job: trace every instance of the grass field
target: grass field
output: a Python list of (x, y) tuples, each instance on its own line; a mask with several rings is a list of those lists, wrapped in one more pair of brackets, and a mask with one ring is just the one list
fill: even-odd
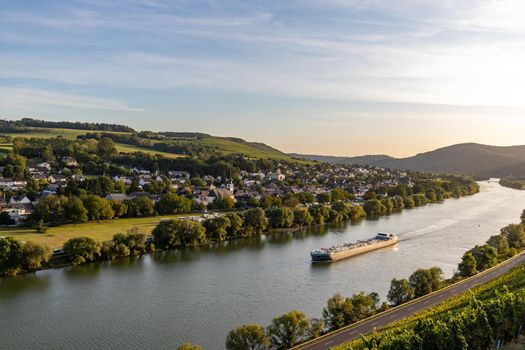
[(140, 152), (138, 151), (148, 154), (154, 154), (163, 156), (169, 158), (175, 158), (184, 157), (184, 155), (177, 154), (159, 151), (144, 148), (126, 144), (118, 143), (116, 143), (116, 147), (118, 152), (123, 153), (127, 153)]
[(7, 135), (13, 137), (19, 137), (32, 138), (30, 137), (39, 138), (51, 138), (61, 136), (67, 139), (76, 139), (78, 135), (81, 135), (90, 132), (95, 132), (91, 130), (81, 130), (67, 129), (51, 128), (53, 129), (47, 128), (32, 128), (33, 131), (25, 133), (2, 133), (2, 135)]
[(34, 229), (23, 227), (0, 229), (0, 236), (12, 236), (23, 241), (32, 241), (39, 244), (44, 244), (52, 248), (61, 247), (65, 241), (71, 238), (82, 236), (87, 236), (99, 241), (110, 240), (115, 233), (125, 233), (133, 227), (137, 227), (142, 231), (149, 234), (162, 218), (174, 218), (188, 215), (184, 214), (182, 215), (173, 215), (139, 218), (128, 218), (109, 220), (83, 224), (55, 226), (57, 227), (50, 227), (46, 233), (37, 233)]

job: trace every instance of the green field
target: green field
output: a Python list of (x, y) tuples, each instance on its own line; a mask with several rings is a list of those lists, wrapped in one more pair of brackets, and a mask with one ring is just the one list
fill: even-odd
[(64, 242), (71, 238), (82, 236), (87, 236), (99, 241), (110, 240), (115, 233), (126, 233), (130, 228), (137, 227), (145, 233), (150, 233), (152, 230), (162, 218), (174, 218), (188, 215), (172, 215), (152, 217), (134, 218), (127, 218), (117, 219), (73, 225), (74, 224), (50, 227), (46, 233), (38, 233), (33, 229), (25, 227), (7, 228), (0, 229), (0, 236), (12, 236), (23, 241), (32, 241), (36, 243), (43, 244), (53, 248), (62, 246)]
[(39, 138), (51, 138), (61, 136), (67, 139), (76, 139), (78, 135), (87, 134), (85, 133), (97, 132), (92, 130), (80, 130), (70, 129), (48, 128), (31, 128), (32, 130), (31, 132), (21, 133), (2, 133), (2, 135), (7, 135), (13, 137), (17, 137), (32, 138), (30, 137)]
[(135, 146), (126, 144), (119, 143), (115, 143), (118, 152), (123, 153), (127, 153), (142, 152), (147, 154), (151, 154), (160, 155), (169, 158), (175, 158), (184, 157), (184, 155), (177, 154), (159, 151), (154, 150)]

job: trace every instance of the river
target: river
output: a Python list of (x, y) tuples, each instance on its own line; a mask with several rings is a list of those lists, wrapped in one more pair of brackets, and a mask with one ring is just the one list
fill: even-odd
[[(360, 291), (377, 291), (384, 300), (391, 278), (406, 277), (419, 267), (440, 266), (449, 278), (465, 250), (483, 242), (506, 224), (517, 222), (525, 203), (525, 192), (502, 187), (495, 183), (481, 182), (480, 194), (456, 200), (452, 199), (375, 220), (366, 220), (356, 225), (346, 224), (339, 227), (328, 227), (229, 242), (217, 246), (164, 252), (112, 262), (105, 262), (45, 271), (0, 280), (0, 348), (5, 349), (173, 349), (186, 340), (201, 345), (205, 349), (223, 349), (226, 333), (236, 325), (255, 322), (266, 326), (273, 317), (296, 308), (311, 317), (319, 317), (326, 300), (337, 291), (347, 296)], [(377, 232), (390, 232), (400, 235), (400, 242), (397, 246), (329, 264), (311, 265), (308, 251), (322, 246), (368, 238)]]

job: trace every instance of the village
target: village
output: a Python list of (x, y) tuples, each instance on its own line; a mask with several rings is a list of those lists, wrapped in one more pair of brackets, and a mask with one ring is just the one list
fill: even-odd
[[(113, 183), (111, 193), (103, 193), (102, 197), (113, 203), (120, 203), (140, 197), (146, 197), (155, 205), (167, 191), (182, 196), (200, 204), (196, 207), (201, 211), (211, 207), (215, 200), (227, 200), (240, 209), (257, 205), (265, 198), (283, 198), (288, 195), (299, 196), (301, 204), (305, 206), (313, 204), (331, 202), (330, 194), (335, 189), (341, 189), (346, 192), (345, 200), (357, 202), (365, 201), (367, 192), (373, 189), (386, 195), (388, 189), (401, 184), (411, 188), (414, 184), (414, 176), (420, 179), (421, 173), (410, 174), (405, 171), (393, 170), (369, 166), (347, 166), (324, 163), (300, 164), (302, 163), (278, 164), (275, 171), (260, 171), (254, 172), (240, 171), (233, 177), (214, 176), (207, 174), (193, 174), (187, 170), (152, 171), (134, 167), (127, 168), (127, 175), (103, 176)], [(22, 178), (0, 177), (0, 187), (2, 191), (0, 225), (21, 225), (26, 223), (41, 199), (51, 195), (60, 195), (72, 183), (80, 188), (85, 181), (90, 181), (98, 177), (93, 175), (82, 175), (80, 163), (71, 157), (65, 157), (49, 162), (41, 162), (28, 166)], [(6, 167), (0, 167), (0, 173), (6, 175)]]

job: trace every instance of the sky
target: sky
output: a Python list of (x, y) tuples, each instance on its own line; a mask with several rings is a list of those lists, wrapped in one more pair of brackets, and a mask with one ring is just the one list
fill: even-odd
[(402, 157), (456, 143), (477, 142), (498, 145), (524, 144), (525, 115), (525, 3), (521, 0), (384, 0), (206, 0), (76, 0), (16, 1), (0, 0), (0, 118), (12, 119), (30, 117), (51, 120), (93, 121), (127, 124), (139, 130), (168, 131), (199, 131), (221, 136), (232, 136), (265, 143), (287, 152), (334, 155), (387, 154)]

